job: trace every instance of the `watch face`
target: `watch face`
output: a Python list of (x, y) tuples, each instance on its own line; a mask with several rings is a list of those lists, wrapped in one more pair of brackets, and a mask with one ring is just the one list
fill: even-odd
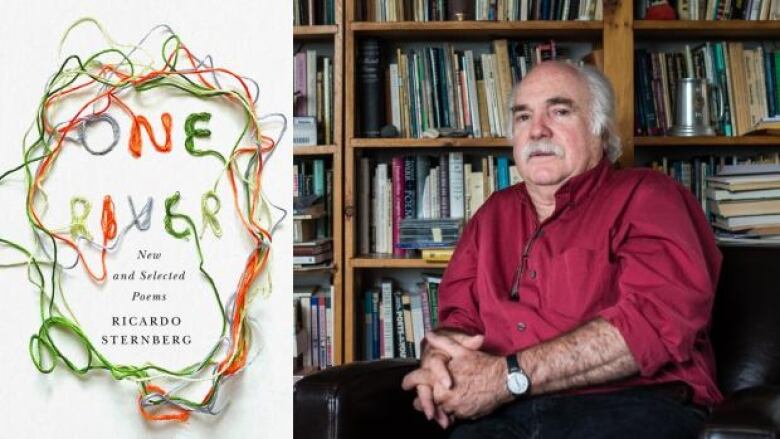
[(528, 389), (529, 385), (529, 381), (527, 376), (520, 372), (512, 372), (507, 377), (507, 386), (510, 392), (514, 395), (521, 395), (525, 393)]

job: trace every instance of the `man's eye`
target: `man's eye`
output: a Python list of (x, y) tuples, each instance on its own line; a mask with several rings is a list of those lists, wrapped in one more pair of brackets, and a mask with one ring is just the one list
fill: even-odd
[(518, 121), (522, 122), (526, 121), (530, 119), (530, 116), (527, 114), (519, 114), (514, 118)]
[(557, 116), (565, 116), (570, 114), (570, 110), (561, 108), (562, 109), (556, 109), (554, 110), (554, 114)]

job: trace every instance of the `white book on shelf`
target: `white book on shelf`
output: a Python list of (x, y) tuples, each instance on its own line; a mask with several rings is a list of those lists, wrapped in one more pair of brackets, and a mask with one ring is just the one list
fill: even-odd
[(410, 294), (411, 310), (413, 337), (415, 352), (418, 358), (420, 357), (421, 349), (421, 344), (424, 334), (424, 325), (422, 309), (422, 300), (421, 296), (418, 292), (417, 294)]
[(394, 335), (392, 295), (392, 280), (384, 279), (381, 283), (381, 302), (382, 324), (382, 330), (384, 341), (383, 345), (384, 349), (382, 353), (382, 358), (394, 358)]
[(420, 217), (424, 219), (431, 219), (431, 178), (430, 173), (425, 176), (423, 190), (422, 203), (422, 212)]
[(476, 77), (475, 73), (473, 52), (471, 50), (467, 50), (463, 53), (465, 54), (466, 70), (467, 84), (469, 108), (471, 116), (473, 133), (474, 137), (483, 137), (483, 129), (487, 127), (480, 127), (480, 112), (476, 88)]
[(398, 73), (398, 64), (393, 63), (389, 65), (391, 100), (391, 109), (392, 123), (400, 132), (401, 128), (401, 116), (400, 93), (400, 83)]
[(464, 218), (464, 172), (463, 168), (464, 160), (462, 152), (449, 152), (449, 196), (450, 218)]
[(469, 218), (475, 214), (484, 201), (484, 187), (483, 182), (484, 177), (483, 172), (471, 172), (471, 173), (468, 179), (468, 184), (470, 196), (469, 201), (469, 210), (470, 214)]
[(306, 83), (307, 85), (307, 115), (315, 117), (317, 116), (317, 82), (316, 78), (317, 74), (317, 54), (315, 50), (307, 50), (307, 65), (306, 63), (307, 71)]
[(439, 218), (440, 209), (439, 194), (439, 167), (435, 167), (430, 170), (430, 208), (430, 218), (433, 219)]
[[(481, 63), (483, 75), (483, 81), (485, 89), (485, 93), (487, 104), (487, 108), (482, 110), (487, 111), (488, 115), (490, 136), (496, 137), (496, 116), (493, 103), (494, 95), (492, 91), (495, 87), (495, 79), (494, 74), (490, 60), (491, 54), (481, 54)], [(486, 132), (489, 127), (485, 127)]]

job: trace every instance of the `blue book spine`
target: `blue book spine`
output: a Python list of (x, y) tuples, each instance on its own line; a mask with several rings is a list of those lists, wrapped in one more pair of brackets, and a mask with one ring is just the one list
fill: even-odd
[(498, 182), (497, 189), (500, 190), (509, 187), (510, 183), (509, 172), (508, 157), (497, 157), (497, 166), (498, 170), (497, 174), (498, 178)]
[(773, 116), (777, 114), (777, 110), (776, 93), (775, 89), (776, 85), (774, 81), (774, 57), (771, 51), (765, 50), (763, 52), (764, 69), (765, 73), (764, 74), (766, 86), (768, 116)]

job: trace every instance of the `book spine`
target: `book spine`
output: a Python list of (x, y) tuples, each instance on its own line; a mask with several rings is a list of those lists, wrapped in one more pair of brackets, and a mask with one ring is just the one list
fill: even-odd
[(435, 328), (438, 326), (439, 319), (438, 310), (439, 312), (438, 297), (438, 291), (440, 279), (436, 278), (428, 278), (427, 282), (428, 298), (431, 309), (431, 319), (432, 327)]
[(416, 157), (411, 155), (403, 157), (403, 172), (404, 182), (403, 205), (403, 218), (417, 218), (417, 188), (418, 184), (417, 179), (417, 172)]
[(464, 218), (464, 171), (463, 173), (464, 160), (462, 152), (451, 152), (449, 155), (449, 205), (451, 218)]
[(372, 321), (371, 325), (372, 333), (371, 331), (372, 340), (371, 347), (372, 359), (379, 359), (381, 354), (379, 349), (380, 345), (380, 324), (379, 322), (380, 312), (379, 308), (380, 304), (380, 296), (378, 291), (371, 291), (371, 317)]
[(382, 332), (383, 334), (383, 348), (382, 358), (394, 358), (394, 314), (393, 301), (392, 282), (388, 280), (384, 280), (381, 284), (382, 322), (383, 326)]
[(319, 295), (318, 300), (318, 314), (319, 323), (318, 327), (319, 335), (319, 350), (320, 366), (323, 368), (327, 367), (327, 313), (325, 295)]
[(404, 313), (402, 299), (402, 293), (396, 290), (393, 294), (393, 303), (394, 321), (396, 338), (395, 349), (395, 357), (402, 358), (407, 358), (408, 356), (406, 338), (405, 332)]
[(404, 204), (404, 194), (405, 190), (404, 173), (404, 164), (403, 157), (393, 157), (392, 162), (392, 253), (397, 256), (403, 256), (407, 252), (398, 248), (400, 225), (403, 218), (405, 209)]
[(374, 39), (364, 39), (361, 44), (358, 59), (358, 78), (361, 109), (361, 132), (363, 136), (371, 138), (380, 136), (380, 129), (384, 120), (384, 103), (383, 82), (380, 78), (381, 74), (381, 63), (379, 42)]
[(404, 292), (401, 296), (403, 311), (404, 326), (406, 345), (407, 358), (414, 358), (416, 354), (414, 347), (414, 339), (413, 322), (411, 310), (411, 302), (409, 294)]
[(294, 116), (308, 116), (307, 107), (308, 94), (307, 91), (307, 69), (306, 64), (307, 60), (307, 56), (305, 52), (298, 52), (294, 58), (294, 93), (295, 99), (294, 112)]
[(439, 167), (439, 199), (440, 207), (439, 218), (450, 218), (449, 191), (449, 162), (448, 157), (445, 153), (440, 156)]
[(321, 367), (319, 352), (319, 322), (318, 299), (315, 295), (310, 298), (310, 310), (311, 332), (310, 337), (311, 343), (310, 347), (311, 351), (312, 365), (315, 369)]
[(424, 331), (425, 333), (430, 332), (432, 329), (431, 313), (429, 300), (428, 295), (427, 284), (423, 282), (419, 284), (420, 294), (422, 304), (422, 308)]

